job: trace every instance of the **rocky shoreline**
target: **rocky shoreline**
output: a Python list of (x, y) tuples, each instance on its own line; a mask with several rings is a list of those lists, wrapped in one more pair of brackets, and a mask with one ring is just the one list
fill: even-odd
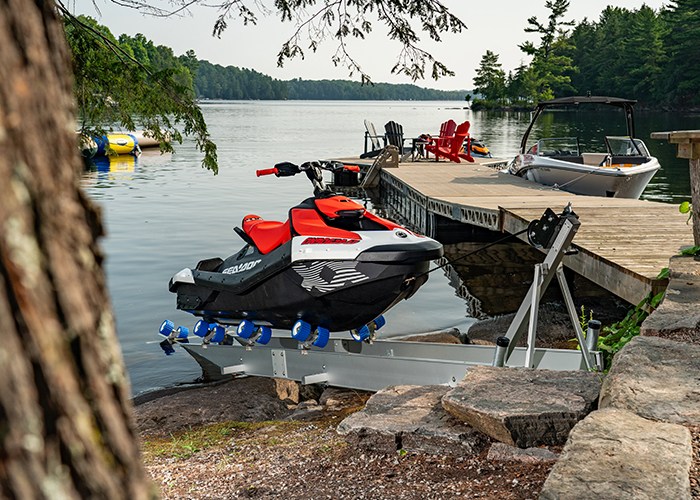
[[(431, 453), (393, 450), (373, 451), (369, 448), (353, 446), (336, 431), (341, 422), (364, 407), (371, 394), (357, 391), (328, 389), (312, 400), (313, 392), (299, 393), (297, 385), (288, 381), (245, 377), (221, 383), (163, 394), (135, 406), (135, 414), (147, 469), (165, 499), (196, 498), (275, 498), (296, 499), (323, 498), (414, 499), (435, 498), (479, 498), (536, 499), (553, 464), (554, 453), (543, 458), (529, 455), (513, 456), (507, 452), (483, 448), (476, 454), (463, 456), (447, 455), (436, 449)], [(203, 432), (212, 433), (213, 439), (203, 437)]]
[[(698, 312), (687, 310), (687, 303), (698, 304), (700, 267), (695, 260), (673, 258), (667, 298), (642, 327), (642, 332), (618, 353), (608, 374), (474, 366), (454, 389), (443, 386), (392, 386), (375, 393), (300, 385), (288, 380), (245, 377), (205, 386), (146, 395), (135, 402), (136, 423), (141, 437), (146, 467), (165, 498), (502, 498), (506, 499), (653, 498), (700, 499), (700, 353)], [(441, 332), (442, 341), (457, 342), (466, 340), (459, 332)]]

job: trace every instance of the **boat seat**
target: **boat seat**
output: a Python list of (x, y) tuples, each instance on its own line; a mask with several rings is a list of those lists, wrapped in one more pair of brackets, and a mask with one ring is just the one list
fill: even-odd
[(259, 215), (249, 214), (244, 217), (242, 223), (243, 231), (251, 238), (255, 245), (262, 254), (266, 254), (277, 248), (291, 239), (291, 232), (289, 222), (270, 221), (262, 219)]
[(317, 211), (313, 209), (299, 208), (295, 208), (291, 210), (292, 229), (293, 233), (303, 236), (313, 236), (335, 238), (342, 238), (354, 240), (360, 240), (359, 235), (351, 231), (346, 230), (328, 225)]

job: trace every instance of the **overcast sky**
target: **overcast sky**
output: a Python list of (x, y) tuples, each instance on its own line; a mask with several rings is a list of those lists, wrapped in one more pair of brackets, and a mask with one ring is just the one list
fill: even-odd
[[(94, 0), (101, 13), (94, 8), (92, 1), (82, 0), (81, 5), (76, 1), (65, 2), (74, 13), (91, 15), (102, 24), (108, 26), (114, 35), (142, 33), (156, 44), (170, 46), (177, 56), (192, 48), (199, 58), (218, 64), (252, 69), (278, 79), (286, 80), (300, 77), (304, 79), (349, 79), (347, 69), (333, 66), (331, 57), (337, 47), (332, 39), (326, 40), (316, 54), (307, 52), (305, 60), (288, 61), (282, 69), (276, 66), (276, 55), (281, 45), (294, 32), (294, 24), (287, 22), (281, 23), (277, 16), (260, 14), (258, 24), (245, 26), (233, 19), (220, 39), (210, 36), (217, 13), (213, 9), (195, 8), (188, 14), (173, 18), (154, 18), (114, 4), (109, 0)], [(523, 31), (529, 17), (535, 16), (545, 25), (549, 11), (544, 6), (544, 1), (516, 0), (492, 0), (481, 2), (458, 0), (443, 0), (444, 4), (469, 27), (460, 34), (446, 34), (438, 45), (423, 36), (424, 47), (455, 72), (455, 76), (434, 81), (430, 78), (415, 83), (421, 86), (448, 90), (471, 89), (473, 76), (486, 49), (497, 53), (506, 72), (518, 66), (525, 56), (517, 46), (527, 39), (537, 41), (536, 37)], [(375, 21), (373, 35), (363, 41), (352, 43), (353, 54), (375, 82), (412, 83), (408, 77), (389, 74), (401, 47), (387, 38), (386, 30)], [(612, 2), (608, 0), (571, 0), (566, 19), (578, 22), (585, 18), (597, 20), (602, 10)], [(657, 10), (665, 3), (661, 0), (616, 0), (615, 6), (635, 9), (645, 4)]]

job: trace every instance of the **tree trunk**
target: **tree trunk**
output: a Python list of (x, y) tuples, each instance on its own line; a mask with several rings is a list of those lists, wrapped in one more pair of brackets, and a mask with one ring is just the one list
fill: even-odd
[(96, 242), (102, 231), (99, 214), (78, 187), (81, 164), (77, 151), (70, 61), (61, 24), (51, 1), (10, 0), (0, 3), (0, 211), (0, 413), (0, 498), (149, 498), (155, 494), (142, 466), (132, 420), (128, 384), (118, 344), (102, 266), (102, 257)]
[[(690, 159), (689, 162), (690, 174), (691, 196), (692, 208), (693, 212), (692, 219), (694, 239), (694, 245), (700, 246), (700, 159)], [(698, 146), (698, 143), (693, 145)]]

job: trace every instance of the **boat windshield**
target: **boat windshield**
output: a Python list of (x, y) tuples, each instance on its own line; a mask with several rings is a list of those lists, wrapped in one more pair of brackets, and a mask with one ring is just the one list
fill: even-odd
[(641, 139), (633, 139), (627, 136), (606, 136), (605, 141), (607, 148), (609, 154), (616, 156), (651, 156), (645, 145)]
[(542, 156), (580, 156), (580, 149), (579, 142), (577, 137), (567, 137), (563, 138), (549, 138), (541, 139), (529, 149), (528, 153), (535, 154)]

